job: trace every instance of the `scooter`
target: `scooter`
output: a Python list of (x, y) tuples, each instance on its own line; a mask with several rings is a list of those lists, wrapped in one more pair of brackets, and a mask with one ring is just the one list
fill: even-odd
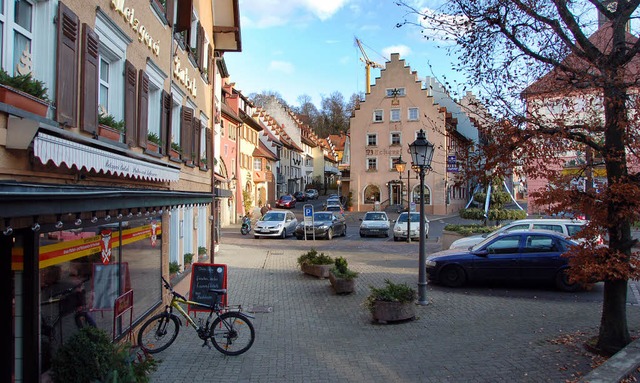
[(242, 218), (241, 233), (243, 235), (247, 235), (251, 230), (251, 219), (249, 218), (250, 217), (246, 215)]

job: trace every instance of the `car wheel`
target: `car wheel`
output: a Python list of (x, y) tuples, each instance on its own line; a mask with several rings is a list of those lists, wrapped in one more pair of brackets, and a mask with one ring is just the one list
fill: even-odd
[(561, 290), (567, 292), (574, 292), (580, 289), (580, 283), (571, 283), (565, 269), (564, 269), (557, 272), (555, 280), (556, 287)]
[(331, 228), (329, 228), (327, 232), (326, 237), (327, 240), (331, 240), (333, 237), (333, 229)]
[(257, 235), (256, 236), (255, 234), (254, 239), (258, 239), (261, 237)]
[(286, 228), (285, 230), (284, 227), (280, 236), (281, 239), (285, 239), (287, 236)]
[(393, 238), (395, 243), (396, 242), (399, 240), (398, 237), (394, 236)]
[(359, 234), (361, 238), (364, 238), (365, 236), (361, 231)]
[(344, 227), (344, 229), (341, 235), (343, 237), (344, 237), (346, 236), (347, 228), (346, 224)]
[(463, 285), (466, 280), (466, 277), (464, 271), (461, 267), (455, 265), (451, 265), (445, 267), (440, 273), (440, 277), (439, 279), (442, 284), (449, 287), (459, 287)]

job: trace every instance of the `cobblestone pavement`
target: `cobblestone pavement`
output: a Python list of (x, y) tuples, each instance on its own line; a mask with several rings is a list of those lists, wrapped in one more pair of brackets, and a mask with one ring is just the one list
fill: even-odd
[[(155, 356), (162, 362), (151, 378), (152, 382), (433, 382), (556, 382), (573, 381), (591, 370), (591, 359), (578, 347), (572, 348), (556, 340), (580, 334), (596, 334), (600, 319), (602, 290), (567, 294), (544, 288), (508, 286), (489, 286), (452, 289), (428, 285), (429, 306), (417, 306), (418, 317), (415, 321), (386, 325), (372, 324), (369, 313), (363, 304), (371, 286), (381, 286), (387, 277), (395, 282), (417, 283), (417, 253), (406, 253), (347, 251), (317, 248), (334, 257), (344, 255), (352, 269), (360, 272), (355, 294), (339, 296), (333, 293), (328, 281), (301, 274), (296, 261), (300, 254), (299, 241), (249, 240), (224, 244), (216, 254), (215, 263), (228, 264), (229, 304), (242, 304), (245, 310), (255, 310), (256, 342), (247, 353), (233, 358), (204, 347), (191, 327), (183, 327), (175, 344)], [(628, 305), (629, 329), (640, 329), (639, 305)], [(186, 292), (188, 275), (177, 287)], [(436, 251), (436, 245), (431, 242), (429, 252)]]

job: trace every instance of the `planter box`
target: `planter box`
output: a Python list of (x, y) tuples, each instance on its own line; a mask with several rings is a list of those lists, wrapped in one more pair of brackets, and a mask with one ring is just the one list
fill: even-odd
[(402, 303), (398, 302), (376, 301), (374, 304), (374, 308), (372, 312), (373, 320), (374, 322), (383, 324), (387, 323), (407, 320), (415, 318), (415, 302)]
[(355, 278), (351, 279), (336, 278), (333, 273), (329, 272), (329, 280), (336, 294), (349, 294), (355, 291)]
[(315, 276), (320, 279), (324, 279), (329, 277), (329, 272), (333, 265), (334, 264), (324, 265), (301, 264), (301, 269), (304, 273), (310, 275)]
[(115, 141), (121, 142), (122, 133), (118, 130), (110, 127), (109, 126), (100, 124), (98, 127), (98, 132), (99, 136)]
[(19, 90), (0, 84), (0, 102), (11, 105), (17, 108), (45, 117), (49, 106), (47, 102), (37, 98)]

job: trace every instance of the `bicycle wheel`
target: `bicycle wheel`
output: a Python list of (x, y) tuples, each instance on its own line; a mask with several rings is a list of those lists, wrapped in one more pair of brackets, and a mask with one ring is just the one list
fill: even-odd
[(215, 348), (223, 354), (234, 356), (239, 355), (247, 351), (253, 344), (255, 337), (255, 331), (253, 325), (246, 316), (236, 312), (228, 312), (221, 315), (213, 321), (209, 334)]
[(140, 329), (138, 335), (138, 345), (145, 351), (151, 354), (157, 353), (162, 351), (169, 347), (175, 340), (179, 332), (180, 327), (178, 318), (175, 315), (164, 313), (151, 317)]

